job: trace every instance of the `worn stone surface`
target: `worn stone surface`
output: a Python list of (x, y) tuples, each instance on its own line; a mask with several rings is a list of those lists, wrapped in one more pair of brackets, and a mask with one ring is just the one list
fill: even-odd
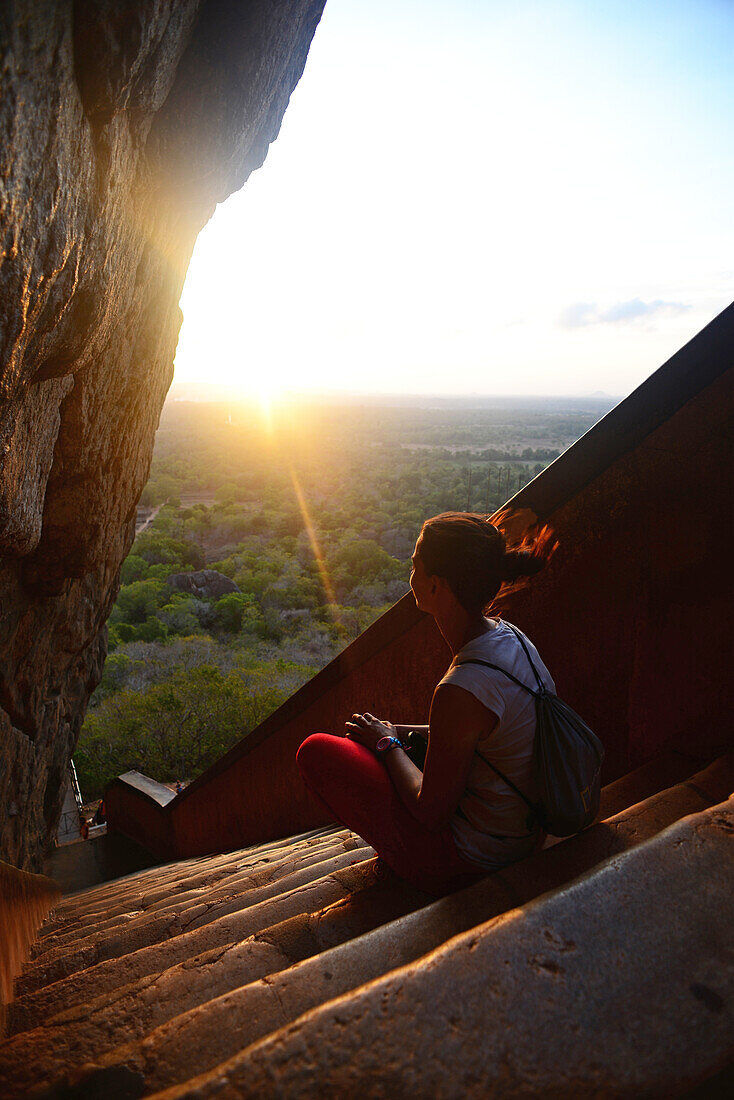
[[(12, 1034), (35, 1027), (78, 1001), (93, 1001), (97, 993), (109, 997), (109, 990), (115, 988), (114, 982), (104, 982), (98, 966), (79, 976), (75, 975), (29, 993), (17, 995), (9, 1008), (8, 1033)], [(197, 860), (162, 868), (163, 879), (169, 882), (169, 891), (174, 895), (186, 877), (188, 870), (198, 875), (202, 862), (211, 866), (213, 875), (225, 857), (210, 857), (207, 861)], [(108, 897), (112, 883), (99, 888), (66, 900), (57, 907), (55, 919), (49, 920), (48, 925), (52, 928), (58, 921), (60, 911), (82, 920), (85, 899), (97, 900), (100, 894)], [(146, 871), (133, 876), (126, 882), (118, 883), (121, 890), (139, 881), (150, 883), (150, 872)], [(335, 891), (334, 897), (326, 897), (325, 903), (344, 897), (345, 889), (331, 877), (328, 881)], [(117, 981), (117, 990), (124, 988), (130, 984), (133, 975), (123, 975)], [(263, 845), (262, 856), (266, 860), (273, 847)], [(311, 837), (301, 843), (308, 845), (315, 838)], [(257, 860), (255, 853), (250, 852), (251, 859)], [(358, 888), (350, 877), (348, 881)], [(226, 936), (221, 942), (226, 945)], [(147, 976), (143, 981), (151, 981)]]
[(251, 863), (238, 861), (222, 865), (208, 875), (194, 875), (177, 890), (161, 886), (136, 898), (136, 909), (126, 906), (124, 912), (106, 913), (91, 914), (87, 923), (70, 931), (60, 931), (39, 941), (32, 953), (33, 959), (50, 959), (72, 949), (74, 944), (82, 940), (89, 944), (104, 938), (104, 934), (123, 925), (143, 925), (155, 916), (173, 912), (184, 924), (215, 904), (231, 898), (238, 905), (237, 899), (253, 896), (253, 891), (277, 883), (303, 867), (314, 865), (337, 855), (365, 847), (364, 843), (352, 834), (346, 833), (320, 845), (278, 854), (278, 858)]
[(458, 936), (422, 959), (307, 1014), (199, 1078), (155, 1095), (158, 1100), (284, 1096), (319, 1098), (409, 1096), (418, 1098), (559, 1097), (631, 1098), (676, 1096), (721, 1070), (734, 1058), (734, 934), (730, 917), (731, 882), (734, 875), (734, 798), (687, 818), (572, 885)]
[(179, 944), (179, 950), (188, 948), (189, 954), (194, 953), (192, 937), (216, 924), (211, 945), (221, 941), (222, 919), (228, 916), (240, 917), (247, 909), (254, 909), (270, 899), (287, 896), (297, 889), (363, 862), (375, 853), (361, 842), (353, 844), (339, 855), (328, 853), (324, 859), (313, 862), (260, 885), (250, 882), (249, 887), (235, 896), (201, 903), (188, 909), (149, 915), (144, 913), (116, 929), (97, 934), (72, 945), (67, 949), (61, 948), (35, 960), (18, 980), (17, 987), (20, 992), (29, 992), (108, 960), (119, 962), (165, 941), (165, 945)]
[[(258, 940), (260, 932), (289, 917), (310, 914), (374, 882), (374, 859), (334, 872), (322, 879), (317, 879), (277, 897), (254, 905), (202, 928), (107, 961), (48, 987), (50, 998), (46, 1003), (56, 1017), (14, 1035), (0, 1046), (0, 1093), (4, 1100), (22, 1100), (42, 1082), (49, 1084), (64, 1068), (88, 1060), (95, 1050), (104, 1050), (116, 1041), (118, 1019), (113, 1006), (117, 990), (144, 977), (153, 989), (150, 998), (140, 994), (147, 982), (143, 980), (132, 993), (140, 1020), (123, 997), (120, 1030), (136, 1034), (139, 1023), (153, 1018), (158, 1009), (158, 995), (163, 994), (162, 1008), (165, 1012), (165, 972), (182, 962), (186, 968), (205, 967), (218, 953), (230, 950), (237, 940), (251, 941), (234, 958), (234, 966), (288, 965), (293, 951), (285, 934), (282, 949), (268, 939)], [(60, 1000), (79, 1007), (60, 1013), (59, 986), (63, 986)], [(100, 1009), (103, 993), (111, 994), (109, 1009)], [(98, 1011), (90, 1015), (84, 1002), (92, 999)], [(177, 989), (175, 975), (172, 996)]]
[[(328, 947), (335, 930), (330, 920), (331, 908), (313, 913), (305, 913), (263, 929), (256, 935), (195, 956), (159, 974), (153, 974), (38, 1022), (37, 1027), (17, 1035), (0, 1050), (6, 1095), (11, 1088), (21, 1093), (41, 1077), (49, 1083), (65, 1069), (99, 1057), (108, 1048), (153, 1032), (164, 1053), (171, 1048), (166, 1036), (153, 1030), (174, 1016), (179, 1022), (173, 1025), (187, 1034), (187, 1022), (180, 1017), (189, 1008), (207, 1002), (230, 990), (280, 972)], [(353, 908), (354, 894), (343, 898), (343, 910), (351, 910), (348, 927), (340, 921), (340, 935), (353, 937), (426, 901), (425, 896), (409, 889), (369, 885), (375, 878), (364, 877), (370, 903)], [(202, 1036), (197, 1034), (197, 1044), (182, 1066), (198, 1058)], [(124, 1059), (129, 1066), (142, 1058), (135, 1047)], [(104, 1061), (117, 1066), (124, 1055), (118, 1054)], [(313, 988), (305, 982), (304, 996), (313, 996)], [(225, 1030), (236, 1043), (237, 1035), (227, 1024)], [(261, 1035), (268, 1017), (260, 1019)], [(273, 1026), (280, 1026), (285, 1020), (281, 1015)], [(79, 1073), (70, 1074), (77, 1085)], [(361, 971), (354, 969), (355, 980)], [(168, 1083), (178, 1078), (169, 1075)]]
[(323, 0), (278, 0), (245, 4), (234, 0), (149, 0), (123, 5), (107, 0), (20, 0), (0, 7), (0, 58), (3, 76), (0, 122), (0, 808), (0, 856), (19, 866), (39, 867), (43, 846), (59, 815), (62, 780), (89, 698), (100, 677), (106, 644), (104, 624), (117, 591), (119, 567), (133, 539), (136, 503), (147, 477), (155, 429), (168, 385), (181, 317), (178, 302), (195, 236), (216, 207), (262, 163), (302, 69)]
[(131, 904), (143, 907), (150, 901), (171, 895), (192, 885), (204, 885), (208, 882), (217, 882), (225, 875), (247, 866), (254, 867), (268, 863), (288, 852), (308, 847), (318, 847), (332, 837), (350, 835), (348, 830), (338, 830), (334, 826), (276, 842), (206, 857), (199, 857), (167, 864), (158, 865), (136, 872), (125, 878), (106, 882), (62, 898), (41, 933), (41, 940), (71, 927), (81, 927), (88, 921), (94, 922), (100, 914), (125, 913)]
[(294, 916), (313, 912), (346, 897), (374, 881), (374, 860), (367, 861), (341, 869), (282, 894), (221, 918), (201, 928), (137, 950), (120, 958), (109, 959), (23, 996), (24, 984), (22, 979), (15, 985), (21, 996), (9, 1007), (14, 1029), (25, 1010), (32, 1014), (32, 1023), (108, 991), (117, 989), (145, 976), (154, 975), (203, 953), (258, 934), (265, 928)]
[[(97, 1070), (114, 1071), (124, 1066), (136, 1070), (150, 1091), (194, 1076), (314, 1007), (433, 950), (454, 935), (575, 878), (611, 854), (628, 849), (649, 838), (684, 815), (719, 801), (734, 788), (732, 757), (720, 759), (688, 781), (626, 809), (604, 824), (576, 838), (567, 849), (541, 853), (452, 896), (422, 908), (412, 899), (404, 897), (402, 913), (396, 909), (389, 925), (368, 912), (378, 901), (371, 890), (338, 906), (336, 914), (326, 913), (306, 929), (307, 936), (319, 935), (321, 954), (280, 972), (270, 974), (225, 994), (184, 1012), (149, 1033), (143, 1040), (127, 1044), (98, 1060)], [(279, 942), (283, 932), (264, 933), (271, 942)], [(397, 907), (401, 899), (390, 899)], [(87, 1078), (97, 1071), (87, 1070)]]
[[(126, 1075), (134, 1074), (140, 1090), (149, 1091), (195, 1076), (296, 1019), (299, 1015), (419, 958), (458, 934), (532, 900), (543, 891), (563, 886), (607, 857), (640, 844), (683, 815), (720, 800), (734, 785), (731, 755), (722, 758), (684, 782), (647, 798), (573, 839), (489, 877), (469, 889), (432, 903), (393, 876), (375, 878), (374, 861), (332, 875), (285, 895), (241, 909), (236, 927), (227, 916), (205, 927), (206, 941), (196, 932), (177, 936), (174, 940), (132, 952), (22, 997), (12, 1008), (11, 1025), (14, 1036), (0, 1048), (6, 1095), (22, 1096), (41, 1078), (63, 1095), (109, 1095)], [(118, 887), (139, 897), (157, 897), (159, 889), (168, 889), (171, 900), (181, 899), (181, 923), (193, 892), (186, 887), (208, 875), (215, 890), (232, 873), (259, 868), (265, 875), (280, 874), (284, 883), (298, 853), (318, 870), (337, 842), (344, 845), (350, 834), (334, 830), (324, 836), (311, 836), (209, 859), (160, 869), (161, 884), (148, 869)], [(112, 883), (61, 903), (67, 914), (83, 912), (83, 904), (111, 900)], [(111, 943), (125, 951), (125, 939), (115, 937), (115, 921), (126, 932), (128, 914), (121, 912), (110, 923)], [(641, 776), (632, 776), (626, 787), (631, 797), (640, 791)], [(622, 797), (622, 786), (615, 784), (614, 798), (604, 796), (607, 806)], [(239, 902), (257, 901), (259, 888), (253, 884), (251, 896)], [(83, 937), (68, 944), (70, 952), (84, 943)]]
[[(110, 957), (175, 933), (174, 929), (184, 931), (210, 922), (220, 916), (281, 892), (313, 877), (321, 877), (324, 868), (353, 862), (352, 857), (336, 858), (368, 847), (354, 836), (300, 856), (294, 855), (258, 869), (246, 868), (230, 875), (222, 882), (181, 892), (179, 896), (158, 901), (137, 911), (127, 912), (91, 925), (88, 929), (59, 936), (37, 947), (28, 974), (40, 967), (45, 970), (63, 957), (73, 957), (77, 949), (101, 951), (97, 958)], [(166, 936), (161, 937), (159, 929), (170, 929)], [(353, 860), (360, 860), (364, 855), (355, 855)]]
[(686, 780), (703, 765), (707, 763), (708, 757), (700, 760), (695, 756), (688, 756), (678, 752), (666, 752), (653, 760), (633, 770), (602, 789), (598, 820), (604, 820), (639, 802), (667, 788)]

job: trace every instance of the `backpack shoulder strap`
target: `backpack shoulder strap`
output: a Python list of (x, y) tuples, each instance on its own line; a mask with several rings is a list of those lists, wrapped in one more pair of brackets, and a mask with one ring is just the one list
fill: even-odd
[(451, 667), (457, 667), (467, 664), (475, 664), (490, 668), (503, 674), (517, 685), (532, 695), (537, 697), (537, 692), (532, 688), (525, 684), (511, 673), (505, 669), (492, 663), (476, 658), (469, 658), (457, 662)]
[(502, 772), (476, 747), (475, 752), (485, 764), (491, 768), (505, 783), (509, 787), (517, 794), (535, 814), (538, 809), (537, 805), (533, 804), (527, 796)]
[[(530, 801), (528, 797), (475, 746), (475, 752), (485, 764), (499, 776), (525, 803), (533, 813), (538, 813), (538, 806)], [(466, 664), (474, 664), (481, 665), (502, 673), (518, 686), (537, 698), (537, 693), (505, 669), (489, 662), (476, 658), (469, 658), (455, 663), (454, 667)]]
[(545, 686), (532, 659), (524, 638), (520, 632), (511, 624), (506, 622), (505, 624), (512, 632), (520, 643), (531, 667), (538, 685), (538, 687), (541, 691), (545, 690)]

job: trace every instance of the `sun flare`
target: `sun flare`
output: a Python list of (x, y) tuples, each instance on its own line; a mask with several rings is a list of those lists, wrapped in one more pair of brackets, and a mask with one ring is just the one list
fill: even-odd
[(328, 606), (334, 620), (337, 624), (341, 623), (335, 594), (325, 559), (320, 546), (317, 533), (298, 477), (295, 468), (291, 465), (289, 470), (296, 498), (302, 517), (314, 558), (328, 602)]
[(275, 401), (275, 396), (272, 390), (268, 389), (259, 389), (256, 394), (256, 399), (257, 403), (263, 423), (267, 431), (272, 435), (273, 427), (273, 409)]

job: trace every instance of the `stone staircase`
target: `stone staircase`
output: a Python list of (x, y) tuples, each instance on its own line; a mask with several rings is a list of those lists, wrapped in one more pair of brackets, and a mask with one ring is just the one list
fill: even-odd
[(719, 1074), (734, 1060), (734, 929), (730, 916), (734, 863), (734, 769), (732, 753), (701, 769), (681, 754), (669, 753), (604, 789), (600, 821), (588, 830), (437, 902), (381, 871), (371, 849), (347, 830), (328, 828), (240, 851), (153, 868), (63, 899), (46, 922), (16, 988), (0, 1053), (0, 1096), (12, 1100), (38, 1095), (86, 1100), (143, 1097), (293, 1097), (678, 1096)]

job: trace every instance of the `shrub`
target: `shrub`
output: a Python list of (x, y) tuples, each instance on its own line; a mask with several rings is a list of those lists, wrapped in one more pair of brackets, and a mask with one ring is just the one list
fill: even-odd
[(129, 555), (122, 565), (120, 578), (122, 585), (128, 585), (139, 580), (146, 579), (148, 574), (149, 566), (145, 559), (133, 553)]
[(264, 683), (252, 688), (237, 671), (224, 674), (212, 665), (202, 665), (190, 670), (177, 672), (167, 680), (139, 692), (125, 690), (104, 700), (88, 713), (74, 757), (81, 787), (86, 798), (99, 797), (107, 783), (124, 771), (135, 769), (160, 781), (194, 777), (217, 759), (238, 740), (245, 736), (283, 701), (284, 691)]
[(170, 566), (170, 572), (181, 570), (188, 566), (199, 569), (205, 565), (205, 558), (199, 546), (195, 543), (188, 540), (174, 538), (154, 530), (143, 532), (136, 540), (133, 549), (134, 555), (141, 558), (150, 565), (165, 564)]
[(165, 592), (165, 587), (161, 581), (147, 579), (133, 582), (121, 588), (110, 618), (113, 625), (125, 623), (130, 624), (137, 624), (144, 623), (150, 616), (154, 615)]
[(219, 629), (229, 633), (237, 633), (241, 630), (245, 608), (254, 603), (253, 599), (242, 593), (233, 593), (221, 597), (214, 605), (215, 624)]
[(197, 606), (199, 602), (189, 595), (174, 593), (170, 601), (161, 608), (159, 612), (160, 619), (165, 625), (169, 634), (190, 635), (197, 633), (201, 624), (197, 612)]

